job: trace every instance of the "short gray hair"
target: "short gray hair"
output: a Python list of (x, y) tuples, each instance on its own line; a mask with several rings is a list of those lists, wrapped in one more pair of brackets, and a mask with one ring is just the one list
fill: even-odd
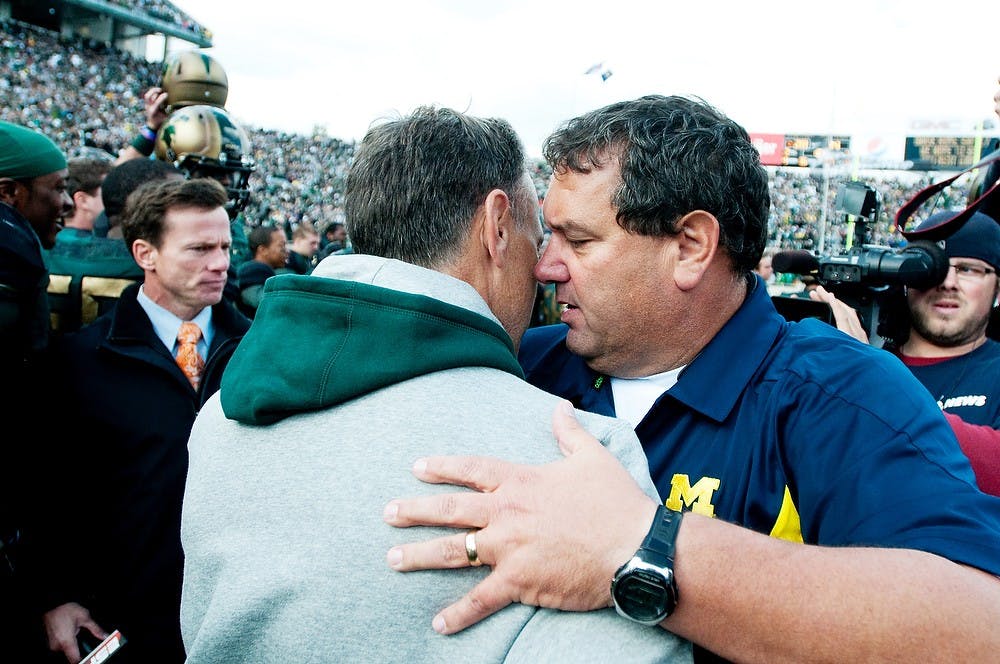
[(505, 191), (514, 203), (518, 223), (523, 223), (524, 197), (522, 179), (527, 170), (523, 145), (510, 124), (503, 119), (474, 117), (451, 109), (422, 106), (408, 116), (387, 121), (371, 128), (359, 146), (347, 178), (345, 198), (346, 224), (355, 252), (397, 259), (433, 269), (454, 259), (468, 234), (471, 220), (489, 192), (497, 188)]

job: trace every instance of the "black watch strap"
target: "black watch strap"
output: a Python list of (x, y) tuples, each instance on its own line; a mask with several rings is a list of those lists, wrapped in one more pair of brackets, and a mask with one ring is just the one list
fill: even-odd
[(660, 504), (657, 509), (652, 525), (641, 545), (640, 549), (646, 552), (643, 556), (647, 561), (661, 567), (672, 567), (675, 553), (676, 538), (682, 517), (682, 512), (671, 510)]

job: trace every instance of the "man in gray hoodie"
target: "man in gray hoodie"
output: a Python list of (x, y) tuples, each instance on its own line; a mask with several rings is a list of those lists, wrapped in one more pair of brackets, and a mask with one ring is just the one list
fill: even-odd
[[(515, 353), (529, 321), (536, 285), (532, 272), (542, 240), (537, 196), (525, 166), (523, 145), (507, 122), (427, 107), (372, 128), (359, 148), (346, 186), (347, 223), (356, 254), (327, 257), (310, 275), (280, 275), (269, 280), (253, 326), (227, 366), (220, 392), (203, 407), (193, 428), (182, 527), (185, 562), (181, 625), (189, 662), (464, 661), (690, 661), (690, 644), (665, 631), (619, 619), (612, 610), (566, 613), (514, 604), (474, 628), (447, 639), (427, 629), (427, 615), (460, 598), (470, 582), (485, 578), (487, 569), (478, 566), (474, 530), (467, 535), (460, 563), (475, 565), (461, 573), (434, 571), (405, 576), (386, 567), (384, 553), (400, 536), (382, 520), (382, 507), (395, 495), (430, 495), (433, 488), (414, 479), (407, 469), (423, 454), (485, 454), (538, 464), (558, 458), (551, 417), (560, 400), (524, 383)], [(656, 497), (641, 447), (627, 423), (577, 412), (580, 422), (606, 445), (649, 496)], [(414, 541), (447, 532), (433, 528), (409, 533)], [(563, 412), (554, 422), (563, 427), (571, 419)]]

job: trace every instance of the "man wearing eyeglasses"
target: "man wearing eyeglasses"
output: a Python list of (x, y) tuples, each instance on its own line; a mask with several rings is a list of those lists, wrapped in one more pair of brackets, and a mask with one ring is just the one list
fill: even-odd
[[(963, 449), (970, 459), (981, 490), (1000, 496), (1000, 343), (988, 338), (986, 332), (992, 309), (998, 306), (1000, 257), (1000, 225), (987, 215), (977, 212), (955, 233), (942, 242), (951, 266), (944, 281), (937, 286), (926, 290), (908, 289), (906, 296), (910, 317), (910, 335), (896, 347), (896, 353), (915, 376), (934, 396), (956, 434)], [(961, 210), (950, 210), (933, 214), (916, 229), (931, 227), (957, 214)]]

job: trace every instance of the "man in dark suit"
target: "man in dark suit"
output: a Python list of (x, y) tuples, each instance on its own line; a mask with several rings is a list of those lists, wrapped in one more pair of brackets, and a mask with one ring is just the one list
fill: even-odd
[[(183, 557), (180, 542), (180, 513), (188, 460), (186, 443), (197, 411), (218, 388), (225, 365), (250, 323), (222, 298), (229, 268), (231, 239), (226, 190), (213, 179), (151, 181), (138, 189), (128, 199), (123, 225), (124, 240), (144, 273), (143, 282), (127, 287), (113, 309), (90, 325), (52, 344), (52, 392), (65, 397), (47, 449), (47, 511), (40, 523), (35, 587), (52, 651), (61, 651), (71, 663), (80, 660), (77, 634), (103, 637), (108, 630), (119, 629), (127, 641), (115, 660), (122, 662), (183, 662), (185, 657), (179, 629), (179, 611)], [(179, 333), (189, 322), (198, 326), (198, 378), (189, 378), (176, 362)], [(93, 443), (81, 443), (78, 433), (86, 432)]]

